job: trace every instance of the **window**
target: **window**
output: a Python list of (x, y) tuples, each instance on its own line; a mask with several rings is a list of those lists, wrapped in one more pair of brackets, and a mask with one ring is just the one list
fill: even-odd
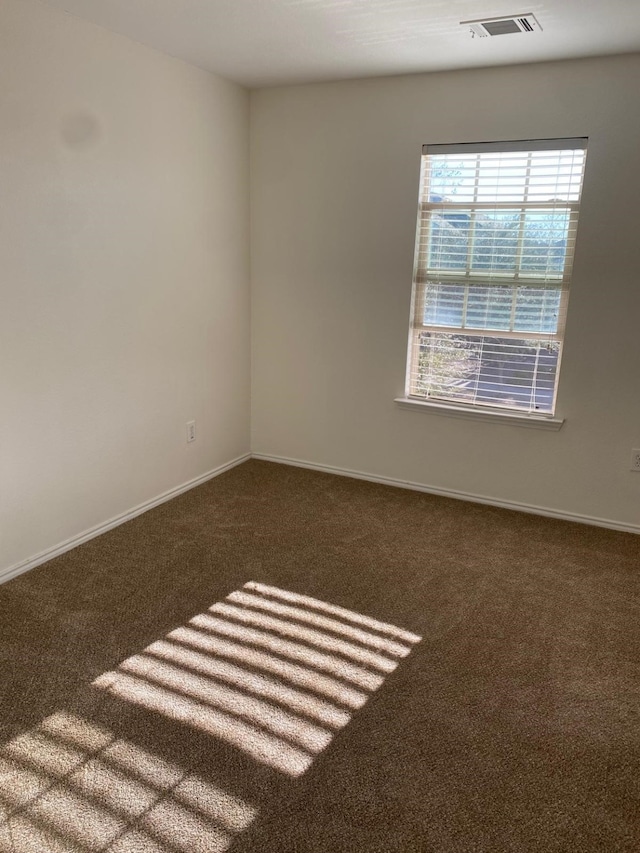
[(412, 399), (442, 401), (465, 407), (497, 408), (550, 417), (554, 409), (586, 151), (586, 138), (516, 142), (423, 146), (407, 378), (407, 396)]

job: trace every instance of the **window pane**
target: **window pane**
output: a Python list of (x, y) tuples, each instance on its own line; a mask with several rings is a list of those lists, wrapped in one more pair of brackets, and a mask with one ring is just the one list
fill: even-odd
[(412, 393), (418, 396), (427, 396), (461, 400), (472, 402), (474, 379), (477, 372), (479, 351), (473, 340), (464, 336), (449, 334), (422, 332), (419, 337), (418, 372), (412, 383)]
[(570, 213), (566, 210), (543, 211), (529, 210), (525, 214), (522, 254), (520, 269), (524, 273), (544, 273), (560, 275), (564, 272)]
[(418, 370), (413, 379), (411, 393), (417, 396), (547, 413), (552, 412), (555, 384), (561, 343), (526, 339), (516, 339), (482, 336), (471, 336), (430, 332), (422, 332), (419, 338)]
[(486, 213), (478, 213), (475, 223), (473, 250), (471, 264), (471, 270), (476, 272), (481, 271), (516, 272), (517, 251), (520, 229), (520, 219), (521, 215), (519, 211), (501, 211), (497, 210)]
[(511, 321), (513, 298), (513, 289), (508, 287), (494, 287), (474, 286), (469, 288), (466, 317), (465, 328), (476, 329), (510, 330)]
[(529, 203), (556, 201), (578, 201), (580, 194), (585, 156), (585, 151), (580, 149), (570, 150), (519, 152), (487, 152), (476, 154), (449, 154), (431, 155), (430, 162), (429, 182), (431, 201), (453, 201), (464, 204), (476, 201), (493, 203), (525, 201)]
[(424, 320), (424, 325), (453, 326), (461, 327), (463, 323), (463, 313), (465, 290), (465, 286), (456, 284), (428, 283), (426, 289)]
[(558, 289), (522, 287), (517, 289), (514, 325), (513, 331), (537, 332), (555, 334), (558, 330), (558, 323), (561, 294)]
[(561, 296), (561, 288), (523, 286), (511, 284), (497, 285), (483, 285), (458, 283), (428, 282), (425, 286), (422, 325), (456, 327), (462, 332), (467, 329), (498, 331), (528, 332), (544, 335), (555, 335), (558, 331)]
[(460, 211), (456, 210), (447, 213), (439, 212), (433, 214), (431, 222), (428, 263), (429, 269), (448, 270), (465, 270), (467, 263), (469, 232), (469, 227), (471, 216), (469, 211)]
[(517, 153), (502, 153), (496, 152), (480, 155), (477, 200), (481, 202), (516, 202), (523, 201), (525, 196), (527, 176), (528, 156), (527, 152)]
[(477, 155), (440, 155), (431, 158), (430, 177), (430, 201), (454, 201), (462, 203), (474, 200), (474, 195)]
[(538, 151), (531, 154), (532, 162), (527, 199), (531, 202), (540, 202), (554, 200), (575, 201), (579, 200), (585, 156), (585, 150), (576, 149), (560, 151)]

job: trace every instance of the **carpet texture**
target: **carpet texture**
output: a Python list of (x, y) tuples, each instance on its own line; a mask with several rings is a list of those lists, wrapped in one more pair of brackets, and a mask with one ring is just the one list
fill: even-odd
[(492, 853), (636, 851), (640, 848), (640, 537), (632, 536), (253, 460), (0, 587), (0, 853), (348, 853)]

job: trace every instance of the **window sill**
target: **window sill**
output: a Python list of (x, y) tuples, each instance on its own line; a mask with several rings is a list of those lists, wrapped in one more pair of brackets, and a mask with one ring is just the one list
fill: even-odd
[(418, 400), (406, 397), (395, 398), (395, 402), (399, 407), (409, 410), (488, 422), (499, 423), (529, 428), (558, 431), (564, 423), (564, 419), (536, 415), (520, 414), (504, 411), (484, 409), (483, 410), (466, 408), (452, 404)]

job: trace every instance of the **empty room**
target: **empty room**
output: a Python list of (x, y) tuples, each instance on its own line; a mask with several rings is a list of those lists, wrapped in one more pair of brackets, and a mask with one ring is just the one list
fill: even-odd
[(0, 25), (0, 853), (632, 853), (640, 849), (640, 338), (640, 8), (635, 0), (545, 0), (527, 7), (497, 0), (1, 0)]

